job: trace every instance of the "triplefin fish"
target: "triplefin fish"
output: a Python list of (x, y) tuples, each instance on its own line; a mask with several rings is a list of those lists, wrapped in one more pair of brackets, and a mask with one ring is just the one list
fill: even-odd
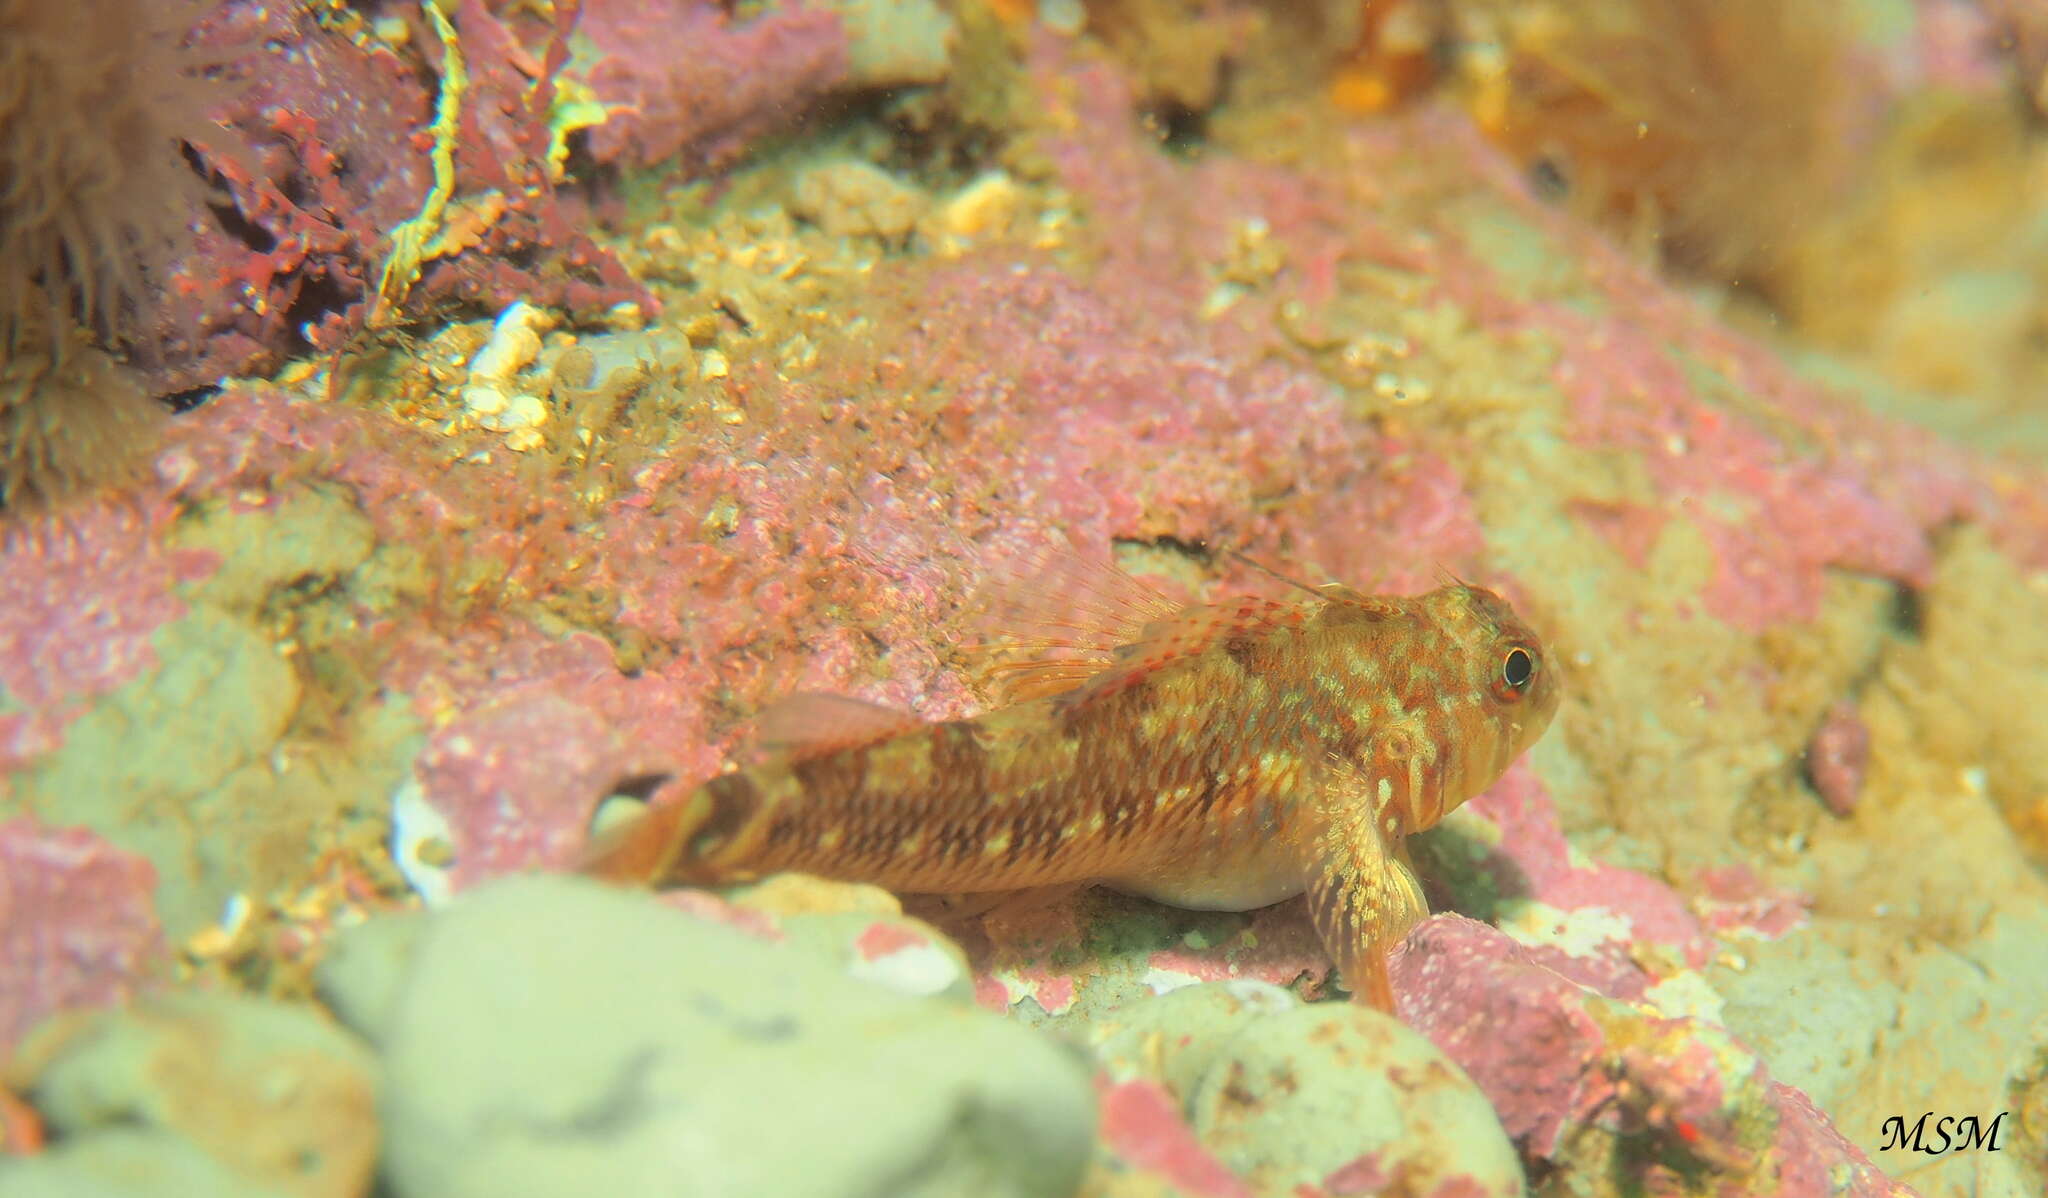
[(641, 884), (726, 885), (791, 870), (913, 893), (959, 894), (1096, 883), (1188, 908), (1245, 910), (1307, 892), (1318, 931), (1355, 996), (1391, 1010), (1385, 953), (1428, 913), (1404, 841), (1489, 785), (1547, 729), (1559, 700), (1557, 675), (1538, 638), (1497, 593), (1460, 583), (1414, 597), (1369, 596), (1333, 583), (1282, 600), (1250, 596), (1178, 607), (1110, 566), (1081, 570), (1082, 602), (1101, 618), (1038, 621), (1056, 633), (1023, 641), (1027, 655), (995, 666), (1011, 702), (976, 718), (935, 722), (849, 698), (800, 695), (763, 716), (764, 761), (713, 779), (600, 839), (586, 862), (590, 874)]

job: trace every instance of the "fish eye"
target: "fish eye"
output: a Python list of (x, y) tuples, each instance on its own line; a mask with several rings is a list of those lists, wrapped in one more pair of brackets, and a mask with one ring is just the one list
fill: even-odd
[(1524, 648), (1517, 646), (1510, 649), (1503, 659), (1501, 667), (1501, 682), (1512, 691), (1519, 692), (1526, 690), (1533, 679), (1536, 664), (1532, 654)]

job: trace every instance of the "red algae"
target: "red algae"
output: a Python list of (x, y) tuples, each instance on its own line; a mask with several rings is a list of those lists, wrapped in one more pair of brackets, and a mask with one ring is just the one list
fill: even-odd
[(1175, 1187), (1176, 1191), (1200, 1198), (1248, 1198), (1252, 1191), (1216, 1159), (1201, 1143), (1178, 1110), (1172, 1097), (1158, 1083), (1142, 1079), (1113, 1084), (1105, 1078), (1096, 1083), (1101, 1103), (1101, 1137), (1107, 1148), (1129, 1167)]
[(1533, 900), (1562, 911), (1606, 908), (1627, 918), (1629, 934), (1627, 941), (1612, 941), (1602, 947), (1603, 970), (1619, 970), (1603, 979), (1606, 986), (1621, 985), (1639, 994), (1646, 975), (1628, 956), (1631, 946), (1650, 942), (1664, 947), (1695, 968), (1704, 964), (1711, 947), (1710, 938), (1676, 892), (1662, 882), (1630, 869), (1575, 859), (1561, 827), (1553, 800), (1533, 771), (1522, 766), (1510, 770), (1497, 785), (1467, 804), (1466, 809), (1492, 825), (1499, 835), (1496, 844), (1475, 868), (1492, 874), (1499, 894)]
[[(13, 528), (0, 548), (0, 687), (17, 709), (0, 712), (0, 771), (11, 772), (62, 746), (64, 728), (97, 698), (152, 669), (158, 661), (150, 638), (159, 627), (179, 617), (186, 608), (173, 592), (176, 585), (211, 573), (209, 554), (165, 550), (157, 539), (169, 511), (150, 512), (129, 504), (103, 503), (73, 509), (64, 520)], [(0, 772), (0, 798), (7, 793), (7, 776)]]
[[(195, 513), (267, 514), (311, 486), (371, 529), (361, 563), (277, 581), (235, 619), (253, 653), (290, 658), (300, 706), (206, 803), (278, 802), (321, 734), (364, 767), (318, 829), (365, 904), (408, 902), (390, 867), (436, 857), (453, 892), (576, 860), (598, 803), (618, 791), (663, 804), (746, 754), (757, 713), (791, 690), (837, 690), (941, 720), (984, 708), (961, 651), (984, 563), (1047, 541), (1169, 572), (1188, 597), (1272, 582), (1217, 550), (1238, 549), (1304, 580), (1406, 592), (1454, 572), (1509, 592), (1560, 652), (1568, 693), (1558, 732), (1417, 851), (1437, 915), (1396, 954), (1398, 1013), (1472, 1075), (1542, 1193), (1586, 1177), (1647, 1191), (1899, 1193), (1871, 1163), (1870, 1092), (1917, 1068), (1871, 1049), (1969, 1019), (1982, 1032), (1930, 1081), (1945, 1102), (2008, 1077), (2041, 896), (2017, 873), (1888, 893), (1897, 829), (1997, 831), (2004, 779), (1932, 746), (1954, 703), (1913, 662), (1929, 634), (1894, 609), (1939, 602), (1960, 539), (2009, 564), (2008, 597), (2048, 566), (2048, 484), (2035, 464), (1973, 452), (1807, 375), (1738, 306), (1685, 291), (1555, 205), (1459, 110), (1404, 91), (1365, 123), (1226, 90), (1164, 150), (1136, 85), (1088, 41), (1029, 28), (955, 46), (955, 79), (791, 126), (846, 79), (844, 18), (790, 5), (729, 12), (683, 0), (526, 4), (452, 5), (475, 90), (455, 143), (459, 236), (431, 261), (389, 342), (354, 362), (330, 399), (311, 355), (276, 382), (232, 386), (174, 421), (153, 478), (0, 556), (0, 804), (78, 753), (79, 719), (157, 667), (154, 635), (193, 610), (221, 555), (170, 548)], [(391, 232), (425, 194), (437, 41), (237, 8), (269, 37), (275, 70), (233, 118), (262, 148), (257, 171), (222, 170), (249, 238), (204, 232), (179, 278), (191, 339), (156, 344), (165, 385), (197, 384), (348, 340)], [(1131, 1005), (1233, 986), (1321, 998), (1332, 970), (1299, 903), (1243, 914), (1183, 912), (1093, 891), (1038, 917), (960, 919), (973, 1001), (1016, 1021), (1079, 1028)], [(87, 833), (0, 822), (0, 846), (35, 866), (0, 871), (13, 945), (36, 1014), (126, 995), (165, 959), (150, 882), (186, 864), (112, 852)], [(1101, 1192), (1246, 1193), (1162, 1085), (1100, 1079)], [(550, 309), (533, 367), (504, 385), (538, 410), (527, 441), (479, 420), (461, 395), (485, 328), (440, 325), (517, 299)], [(868, 914), (811, 938), (795, 922), (699, 889), (648, 899), (795, 949), (816, 938), (856, 967), (952, 947)], [(917, 215), (880, 238), (802, 208), (793, 183), (824, 157), (888, 176)], [(1039, 107), (993, 149), (954, 129), (970, 64), (1000, 58)], [(213, 977), (302, 999), (331, 909), (282, 958), (251, 936)], [(1981, 88), (1966, 12), (1921, 9), (1930, 71)], [(563, 387), (553, 373), (576, 353), (682, 362)], [(1877, 996), (1810, 1014), (1781, 994), (1849, 977)], [(1380, 1155), (1314, 1172), (1324, 1193), (1390, 1182)], [(567, 175), (551, 174), (548, 141), (593, 94), (608, 120), (564, 132)], [(104, 950), (58, 970), (48, 945), (76, 932)], [(953, 223), (972, 187), (1005, 217)], [(793, 138), (750, 168), (739, 155), (776, 129)], [(720, 962), (691, 960), (692, 985), (722, 985)], [(1908, 905), (1932, 938), (1895, 934)], [(663, 185), (649, 163), (711, 182)], [(617, 411), (586, 422), (584, 388)], [(301, 893), (248, 900), (320, 908)], [(355, 736), (372, 713), (399, 731)]]
[(1809, 921), (1812, 896), (1769, 884), (1746, 864), (1739, 864), (1703, 870), (1698, 874), (1699, 894), (1692, 903), (1707, 928), (1717, 936), (1742, 935), (1773, 940), (1797, 930)]
[[(1701, 595), (1711, 613), (1749, 631), (1815, 617), (1825, 568), (1848, 568), (1919, 585), (1930, 577), (1932, 531), (1959, 517), (1975, 517), (2012, 533), (2029, 526), (2015, 503), (1997, 496), (1969, 455), (1908, 424), (1874, 417), (1845, 398), (1798, 378), (1762, 344), (1718, 321), (1698, 301), (1665, 287), (1646, 266), (1624, 259), (1612, 246), (1567, 225), (1516, 184), (1502, 190), (1531, 221), (1585, 256), (1588, 276), (1613, 305), (1613, 316), (1514, 298), (1493, 266), (1451, 250), (1434, 266), (1445, 292), (1475, 306), (1498, 332), (1526, 330), (1549, 338), (1560, 352), (1551, 377), (1571, 403), (1573, 437), (1588, 448), (1620, 450), (1641, 463), (1655, 482), (1659, 509), (1681, 513), (1701, 528), (1715, 552), (1715, 574)], [(1792, 441), (1766, 430), (1752, 413), (1766, 410), (1801, 429)], [(1700, 365), (1721, 373), (1726, 382), (1708, 389), (1698, 384)], [(1487, 154), (1464, 137), (1453, 140), (1481, 159)]]
[(40, 1020), (63, 1011), (111, 1005), (132, 996), (164, 972), (170, 958), (151, 904), (157, 875), (146, 859), (114, 848), (83, 828), (46, 828), (25, 817), (0, 822), (0, 1062)]
[(1845, 818), (1852, 814), (1860, 797), (1869, 760), (1870, 748), (1869, 731), (1851, 702), (1845, 701), (1831, 708), (1808, 746), (1806, 760), (1808, 777), (1827, 808), (1836, 816)]
[[(1459, 916), (1437, 916), (1417, 930), (1394, 960), (1401, 1015), (1458, 1062), (1492, 1098), (1508, 1133), (1538, 1160), (1559, 1154), (1567, 1132), (1581, 1136), (1595, 1129), (1621, 1140), (1644, 1136), (1670, 1154), (1706, 1163), (1749, 1193), (1787, 1197), (1824, 1191), (1878, 1196), (1911, 1192), (1891, 1182), (1797, 1092), (1770, 1079), (1762, 1062), (1723, 1031), (1692, 1019), (1666, 1019), (1604, 999), (1545, 967), (1499, 932)], [(1770, 1122), (1770, 1150), (1756, 1153), (1747, 1126), (1760, 1117)], [(1656, 1165), (1618, 1163), (1648, 1179)], [(1587, 1145), (1572, 1150), (1583, 1161)]]
[(683, 156), (699, 167), (728, 164), (747, 141), (800, 117), (805, 109), (843, 80), (849, 67), (846, 31), (837, 15), (819, 9), (781, 8), (737, 23), (726, 8), (699, 0), (659, 5), (616, 0), (584, 0), (580, 29), (597, 53), (586, 80), (600, 100), (619, 114), (593, 130), (590, 150), (601, 161), (653, 165)]

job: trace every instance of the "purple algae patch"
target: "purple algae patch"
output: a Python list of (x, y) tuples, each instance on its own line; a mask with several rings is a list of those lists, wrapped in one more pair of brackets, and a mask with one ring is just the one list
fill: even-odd
[(846, 32), (837, 14), (786, 4), (739, 22), (720, 6), (700, 0), (585, 0), (579, 32), (593, 53), (584, 78), (609, 111), (606, 121), (589, 132), (591, 153), (600, 161), (648, 166), (682, 157), (700, 167), (726, 164), (753, 138), (788, 124), (845, 77), (849, 65)]
[(46, 828), (25, 817), (0, 822), (0, 1060), (37, 1022), (59, 1012), (114, 1003), (133, 995), (169, 957), (152, 902), (157, 874), (145, 858), (115, 848), (83, 828)]
[(173, 591), (176, 584), (209, 574), (213, 565), (209, 553), (166, 551), (156, 537), (171, 510), (110, 503), (79, 506), (59, 521), (10, 530), (0, 548), (0, 797), (6, 793), (5, 774), (61, 747), (64, 728), (86, 710), (92, 700), (147, 672), (158, 663), (151, 639), (158, 628), (182, 615), (186, 607)]

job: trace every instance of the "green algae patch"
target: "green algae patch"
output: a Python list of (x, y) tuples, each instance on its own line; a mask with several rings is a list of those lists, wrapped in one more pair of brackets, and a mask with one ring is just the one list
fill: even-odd
[(254, 629), (212, 607), (199, 607), (159, 630), (153, 641), (160, 664), (155, 670), (105, 696), (67, 730), (65, 744), (18, 783), (30, 810), (49, 823), (88, 825), (118, 846), (149, 858), (159, 870), (159, 915), (174, 942), (218, 916), (228, 897), (251, 880), (241, 833), (276, 817), (266, 811), (218, 812), (204, 800), (239, 770), (262, 759), (288, 726), (301, 698), (295, 670)]
[(1532, 225), (1505, 205), (1474, 200), (1456, 206), (1452, 214), (1453, 226), (1468, 250), (1492, 268), (1495, 283), (1521, 302), (1556, 299), (1589, 316), (1599, 316), (1606, 308), (1604, 301), (1581, 285), (1584, 266), (1550, 235)]
[(279, 587), (330, 582), (352, 573), (375, 549), (375, 531), (349, 494), (330, 484), (293, 489), (278, 496), (270, 506), (241, 510), (230, 500), (208, 500), (183, 517), (166, 538), (168, 548), (206, 551), (218, 556), (219, 566), (207, 577), (185, 588), (190, 599), (234, 610), (256, 609)]
[(157, 869), (159, 913), (174, 944), (220, 920), (236, 922), (231, 905), (265, 901), (309, 870), (309, 848), (338, 842), (341, 822), (367, 795), (388, 793), (417, 729), (403, 705), (372, 700), (361, 662), (339, 648), (357, 634), (346, 580), (374, 554), (375, 532), (345, 488), (324, 485), (291, 489), (261, 502), (207, 501), (187, 512), (165, 538), (167, 547), (214, 567), (180, 588), (188, 610), (153, 634), (154, 668), (98, 699), (66, 729), (63, 745), (12, 780), (21, 804), (49, 824), (88, 826), (116, 845), (148, 858)]

